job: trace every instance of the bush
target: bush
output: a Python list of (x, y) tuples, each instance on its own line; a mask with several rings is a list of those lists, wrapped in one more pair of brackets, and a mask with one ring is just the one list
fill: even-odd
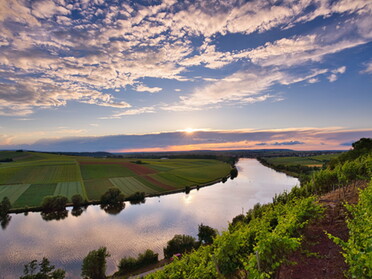
[(81, 276), (84, 278), (95, 279), (102, 279), (106, 278), (106, 258), (110, 256), (110, 255), (107, 251), (107, 247), (102, 247), (97, 250), (90, 251), (83, 261), (82, 270)]
[(175, 254), (180, 253), (189, 252), (193, 249), (198, 247), (199, 245), (193, 237), (188, 235), (176, 235), (167, 243), (167, 247), (164, 248), (164, 255), (166, 258), (170, 258)]
[(67, 197), (61, 196), (46, 196), (43, 200), (42, 204), (42, 208), (43, 212), (47, 212), (64, 211), (67, 203), (68, 201)]
[(204, 243), (207, 244), (212, 244), (213, 242), (213, 237), (214, 239), (217, 235), (217, 234), (216, 230), (209, 226), (201, 224), (198, 228), (198, 235), (199, 241)]
[(236, 167), (233, 167), (230, 172), (230, 178), (233, 179), (237, 177), (238, 175), (238, 171)]
[(144, 202), (145, 198), (145, 193), (143, 192), (137, 192), (131, 195), (127, 198), (130, 202), (135, 203), (137, 203)]
[[(50, 263), (48, 259), (44, 257), (40, 263), (41, 264), (38, 264), (36, 259), (30, 262), (24, 266), (24, 276), (21, 276), (20, 279), (45, 279), (50, 278), (57, 279), (61, 279), (65, 278), (65, 271), (61, 269), (57, 269), (55, 270), (54, 271), (55, 267), (54, 265), (50, 265)], [(39, 270), (36, 274), (38, 267), (39, 266)]]
[(115, 205), (123, 203), (125, 199), (125, 197), (122, 193), (119, 188), (113, 187), (111, 188), (109, 188), (101, 197), (101, 203), (105, 205)]
[(0, 204), (0, 218), (3, 217), (5, 217), (8, 213), (11, 207), (11, 205), (10, 201), (8, 197), (4, 197)]
[(81, 195), (80, 194), (76, 194), (72, 196), (71, 199), (71, 200), (73, 204), (74, 208), (76, 208), (80, 207), (83, 203), (84, 201)]
[(151, 264), (159, 262), (158, 261), (158, 254), (153, 252), (152, 250), (147, 249), (144, 254), (139, 254), (137, 258), (129, 257), (122, 258), (120, 262), (118, 267), (119, 269), (119, 274), (124, 274), (138, 269)]

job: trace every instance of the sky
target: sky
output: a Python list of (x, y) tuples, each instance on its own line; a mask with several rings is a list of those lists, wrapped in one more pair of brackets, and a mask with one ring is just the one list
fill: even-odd
[(45, 151), (109, 151), (113, 152), (224, 149), (288, 148), (298, 150), (334, 150), (349, 149), (352, 142), (362, 137), (372, 137), (372, 2), (368, 0), (300, 0), (264, 1), (260, 0), (192, 1), (161, 0), (157, 1), (51, 0), (0, 0), (0, 149), (22, 148)]

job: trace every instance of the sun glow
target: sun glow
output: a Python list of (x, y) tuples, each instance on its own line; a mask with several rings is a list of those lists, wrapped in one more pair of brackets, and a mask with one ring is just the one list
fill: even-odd
[(191, 128), (187, 128), (183, 130), (185, 133), (189, 133), (190, 134), (198, 130), (196, 129)]
[(189, 127), (190, 128), (186, 128), (181, 130), (177, 130), (177, 132), (183, 132), (189, 134), (191, 134), (198, 131), (207, 131), (204, 129), (196, 129)]

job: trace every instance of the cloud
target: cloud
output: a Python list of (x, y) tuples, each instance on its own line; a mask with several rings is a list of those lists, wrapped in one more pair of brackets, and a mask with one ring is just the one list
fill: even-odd
[(344, 39), (331, 43), (323, 44), (323, 36), (312, 34), (313, 35), (299, 36), (292, 38), (284, 38), (271, 43), (269, 42), (264, 45), (252, 50), (243, 52), (236, 55), (239, 57), (249, 57), (254, 64), (266, 67), (271, 66), (290, 67), (310, 62), (320, 62), (327, 55), (332, 54), (367, 43), (369, 40), (361, 38), (351, 39)]
[(341, 74), (345, 73), (346, 69), (346, 66), (342, 66), (332, 71), (333, 73), (337, 73)]
[(319, 79), (317, 78), (310, 78), (308, 81), (308, 83), (315, 83), (319, 82)]
[[(262, 93), (276, 83), (284, 70), (305, 63), (319, 63), (328, 55), (370, 42), (372, 37), (371, 2), (366, 0), (354, 1), (347, 0), (341, 1), (287, 1), (271, 2), (255, 0), (246, 2), (238, 0), (226, 1), (165, 1), (153, 3), (94, 1), (15, 0), (11, 1), (0, 0), (0, 82), (0, 115), (28, 115), (39, 109), (63, 106), (72, 101), (116, 108), (128, 108), (132, 105), (125, 101), (116, 101), (115, 96), (104, 92), (119, 89), (153, 93), (161, 91), (162, 87), (149, 87), (140, 83), (146, 77), (165, 80), (187, 81), (193, 79), (182, 76), (196, 67), (217, 71), (237, 62), (252, 63), (261, 69), (254, 69), (253, 73), (235, 68), (236, 72), (207, 86), (190, 91), (191, 95), (182, 97), (181, 103), (167, 108), (175, 110), (190, 105), (194, 108), (208, 104), (217, 104), (233, 102), (251, 103), (271, 99), (272, 95)], [(252, 49), (235, 50), (233, 45), (229, 51), (219, 46), (217, 38), (233, 34), (248, 35), (255, 32), (262, 33), (269, 30), (289, 28), (299, 23), (307, 22), (319, 17), (328, 17), (336, 13), (345, 16), (345, 23), (305, 35), (279, 39)], [(332, 72), (329, 79), (334, 80), (346, 70), (339, 67), (339, 72)], [(269, 75), (255, 82), (258, 73)], [(219, 85), (223, 91), (219, 94), (215, 91)], [(226, 92), (233, 88), (230, 98)], [(207, 97), (211, 97), (211, 102), (206, 101)], [(314, 76), (308, 79), (314, 81)]]
[(332, 82), (336, 81), (338, 77), (337, 76), (336, 74), (332, 74), (326, 78), (331, 82)]
[(364, 70), (363, 69), (362, 73), (370, 73), (368, 74), (372, 73), (372, 61), (371, 61), (367, 63)]
[(154, 93), (159, 92), (163, 89), (159, 87), (148, 87), (142, 84), (141, 84), (139, 85), (135, 88), (136, 91), (143, 92), (147, 92)]
[(120, 112), (112, 115), (114, 116), (110, 117), (108, 118), (119, 118), (123, 116), (134, 115), (142, 114), (147, 113), (154, 113), (156, 111), (154, 107), (144, 107), (140, 108), (127, 110), (123, 112)]
[(51, 17), (57, 14), (66, 15), (70, 14), (69, 10), (62, 6), (58, 5), (52, 1), (48, 0), (44, 0), (42, 1), (38, 1), (33, 3), (32, 6), (32, 14), (35, 16), (39, 18), (46, 19)]
[(176, 111), (191, 110), (199, 110), (203, 108), (212, 108), (217, 107), (223, 104), (250, 104), (269, 100), (276, 101), (282, 100), (281, 95), (271, 93), (271, 87), (277, 84), (288, 85), (308, 80), (314, 80), (317, 76), (327, 74), (329, 69), (311, 69), (309, 74), (303, 75), (281, 71), (277, 69), (251, 68), (252, 69), (237, 72), (221, 79), (195, 89), (191, 94), (187, 95), (181, 96), (179, 102), (175, 104), (161, 107), (164, 110)]
[(266, 143), (259, 143), (255, 145), (260, 146), (267, 146), (269, 145), (274, 146), (278, 146), (285, 145), (283, 146), (299, 145), (305, 144), (304, 142), (300, 141), (283, 141), (285, 142), (280, 142), (268, 143), (264, 142)]
[[(103, 150), (117, 152), (129, 152), (181, 150), (201, 150), (212, 149), (216, 150), (237, 149), (255, 149), (260, 145), (266, 148), (276, 148), (279, 146), (292, 146), (297, 149), (310, 150), (345, 149), (344, 142), (353, 142), (363, 137), (372, 137), (372, 129), (358, 130), (352, 130), (337, 128), (306, 128), (296, 129), (292, 129), (278, 130), (233, 130), (211, 131), (196, 131), (191, 134), (183, 132), (166, 132), (154, 134), (134, 135), (118, 135), (99, 137), (76, 137), (49, 139), (39, 140), (32, 144), (12, 144), (15, 139), (3, 136), (2, 145), (0, 145), (0, 149), (23, 149), (45, 151), (76, 151), (78, 152)], [(69, 134), (73, 135), (78, 131), (65, 129)]]

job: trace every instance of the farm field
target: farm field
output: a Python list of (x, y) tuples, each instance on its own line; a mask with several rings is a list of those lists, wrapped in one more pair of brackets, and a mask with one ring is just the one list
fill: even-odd
[(336, 158), (341, 154), (337, 153), (339, 154), (330, 154), (314, 156), (306, 157), (265, 157), (265, 160), (270, 163), (276, 165), (282, 165), (291, 166), (298, 165), (310, 167), (321, 167), (327, 162), (334, 158)]
[(191, 187), (216, 181), (228, 175), (231, 169), (230, 165), (217, 160), (199, 159), (142, 159), (141, 161), (133, 159), (99, 158), (61, 155), (44, 153), (32, 152), (0, 151), (0, 158), (11, 158), (11, 162), (0, 162), (0, 200), (7, 196), (10, 200), (13, 209), (34, 208), (40, 207), (44, 197), (61, 195), (67, 197), (71, 202), (71, 197), (76, 194), (80, 194), (87, 202), (94, 202), (99, 201), (101, 196), (111, 187), (118, 187), (127, 198), (136, 192), (143, 192), (147, 195), (156, 195), (171, 191), (183, 190), (187, 186)]

